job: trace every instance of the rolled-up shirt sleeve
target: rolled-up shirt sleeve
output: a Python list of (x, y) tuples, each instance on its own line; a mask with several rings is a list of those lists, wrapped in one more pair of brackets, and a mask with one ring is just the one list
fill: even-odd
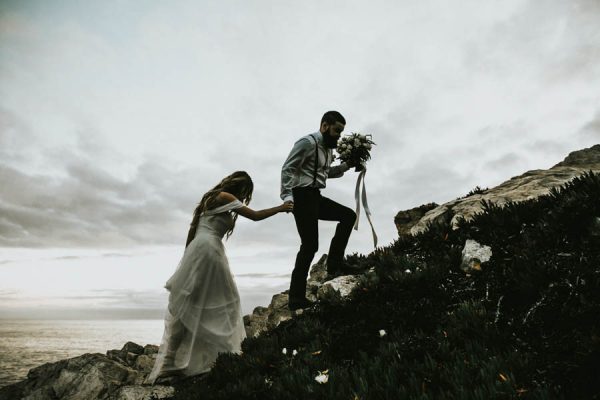
[(344, 175), (344, 174), (349, 168), (349, 166), (344, 162), (339, 165), (330, 167), (329, 170), (328, 174), (328, 178), (338, 178)]
[(303, 162), (307, 154), (313, 149), (314, 149), (310, 142), (307, 138), (302, 138), (295, 143), (282, 167), (281, 174), (281, 189), (280, 196), (283, 201), (293, 201), (293, 197), (292, 190), (297, 173)]

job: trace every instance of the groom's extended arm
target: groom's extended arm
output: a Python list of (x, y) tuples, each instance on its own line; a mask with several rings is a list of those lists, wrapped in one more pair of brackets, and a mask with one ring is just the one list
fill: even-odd
[(344, 174), (350, 167), (344, 162), (343, 162), (339, 165), (330, 167), (328, 174), (328, 178), (338, 178), (344, 175)]
[(281, 174), (281, 188), (280, 197), (284, 202), (291, 201), (293, 202), (293, 196), (292, 191), (294, 179), (308, 152), (314, 149), (310, 142), (307, 138), (302, 138), (295, 143), (282, 167)]

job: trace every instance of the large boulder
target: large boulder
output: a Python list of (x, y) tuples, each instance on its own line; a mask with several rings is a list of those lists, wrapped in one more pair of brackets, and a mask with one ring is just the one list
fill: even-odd
[(317, 297), (320, 301), (333, 302), (341, 301), (346, 299), (359, 287), (360, 281), (358, 277), (353, 275), (347, 275), (345, 276), (340, 276), (324, 283), (318, 290)]
[(416, 225), (423, 216), (428, 212), (438, 207), (438, 203), (428, 203), (411, 209), (398, 212), (394, 219), (394, 222), (396, 226), (399, 236), (406, 236), (411, 234), (412, 227)]
[(492, 252), (491, 247), (484, 245), (480, 244), (474, 240), (468, 238), (462, 251), (462, 257), (461, 268), (466, 272), (470, 270), (481, 270), (481, 264), (489, 261), (492, 256)]
[(244, 316), (244, 323), (246, 331), (246, 335), (249, 337), (257, 337), (262, 333), (274, 328), (282, 322), (292, 318), (292, 314), (288, 307), (288, 291), (274, 295), (271, 302), (268, 307), (256, 307), (251, 314)]
[[(293, 314), (288, 307), (289, 294), (287, 290), (283, 292), (274, 295), (270, 303), (267, 307), (260, 306), (255, 308), (251, 314), (244, 316), (244, 321), (247, 337), (255, 337), (276, 327), (282, 322), (291, 319)], [(310, 273), (307, 283), (306, 296), (309, 300), (317, 301), (317, 292), (319, 288), (327, 278), (326, 264), (327, 256), (325, 253), (311, 268)], [(298, 311), (297, 314), (303, 311)]]
[(115, 399), (141, 400), (146, 399), (164, 399), (173, 397), (174, 392), (172, 387), (158, 385), (145, 388), (142, 384), (154, 365), (158, 347), (150, 345), (144, 347), (128, 341), (121, 350), (109, 350), (106, 355), (97, 353), (87, 354), (53, 363), (47, 363), (30, 370), (26, 380), (13, 385), (0, 388), (0, 400), (22, 399), (27, 400), (52, 400), (56, 399), (75, 400), (102, 399), (110, 400)]
[[(329, 280), (327, 272), (327, 254), (323, 254), (317, 263), (312, 265), (307, 282), (306, 297), (312, 301), (334, 301), (346, 298), (358, 285), (359, 280), (356, 276), (350, 275), (339, 277)], [(291, 319), (294, 315), (302, 313), (302, 310), (291, 312), (288, 307), (288, 290), (287, 291), (274, 295), (270, 304), (266, 307), (256, 307), (251, 314), (244, 316), (244, 321), (247, 337), (255, 337), (276, 327), (282, 322)]]
[(428, 224), (449, 220), (452, 227), (456, 229), (459, 218), (470, 219), (476, 214), (482, 211), (482, 200), (488, 201), (498, 205), (503, 205), (509, 202), (518, 202), (536, 198), (549, 193), (552, 188), (558, 187), (588, 171), (600, 172), (600, 144), (592, 147), (571, 153), (561, 162), (547, 170), (532, 170), (509, 180), (492, 189), (479, 190), (471, 195), (445, 203), (427, 212), (409, 231), (414, 235), (426, 230)]

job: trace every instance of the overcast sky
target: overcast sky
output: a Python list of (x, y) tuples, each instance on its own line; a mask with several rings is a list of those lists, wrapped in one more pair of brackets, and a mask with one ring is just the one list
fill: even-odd
[[(398, 211), (433, 201), (441, 203), (465, 194), (476, 186), (491, 187), (527, 170), (549, 168), (574, 151), (600, 142), (600, 3), (596, 0), (410, 1), (129, 1), (121, 0), (87, 1), (0, 1), (0, 316), (33, 315), (31, 310), (68, 309), (164, 309), (164, 285), (180, 259), (192, 211), (204, 192), (234, 170), (246, 170), (256, 183), (252, 207), (259, 209), (279, 204), (279, 169), (296, 139), (317, 130), (322, 113), (335, 108), (347, 118), (346, 132), (372, 133), (375, 143), (366, 179), (369, 202), (381, 246), (392, 242), (396, 236), (393, 218)], [(246, 312), (287, 287), (299, 241), (292, 216), (283, 214), (258, 223), (240, 219), (235, 233), (226, 244)], [(330, 180), (323, 194), (353, 208), (356, 173), (349, 171), (343, 178)], [(369, 253), (373, 246), (365, 219), (351, 237), (347, 252)], [(327, 250), (335, 225), (322, 222), (319, 255)]]

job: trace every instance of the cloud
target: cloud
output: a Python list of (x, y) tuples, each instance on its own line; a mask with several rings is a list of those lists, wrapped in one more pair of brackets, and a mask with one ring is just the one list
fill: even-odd
[[(205, 168), (172, 166), (172, 161), (162, 156), (147, 156), (128, 178), (118, 177), (107, 170), (115, 163), (122, 162), (123, 157), (100, 142), (89, 138), (100, 133), (88, 126), (86, 132), (80, 131), (75, 147), (64, 149), (61, 153), (51, 152), (45, 155), (45, 161), (51, 167), (47, 173), (20, 170), (9, 158), (0, 160), (0, 186), (12, 188), (0, 194), (0, 247), (121, 247), (158, 244), (166, 245), (183, 243), (187, 234), (187, 228), (194, 208), (204, 192), (218, 182), (217, 170), (223, 170), (223, 176), (233, 171), (231, 158), (246, 160), (244, 147), (232, 147), (218, 141), (211, 146), (214, 155)], [(275, 238), (284, 238), (295, 243), (297, 237), (292, 215), (280, 215), (259, 224), (240, 218), (237, 230), (244, 232), (238, 240), (246, 244), (270, 242)], [(273, 158), (252, 159), (250, 167), (256, 172), (277, 166), (275, 175), (268, 179), (255, 172), (255, 198), (251, 206), (256, 209), (272, 207), (280, 203), (278, 178), (279, 162)], [(0, 136), (7, 142), (28, 131), (28, 125), (11, 113), (12, 123), (1, 126)], [(11, 156), (26, 148), (26, 143), (13, 144), (5, 152)]]
[[(542, 8), (536, 0), (530, 0), (522, 3), (502, 20), (496, 22), (488, 31), (474, 38), (465, 49), (464, 62), (469, 71), (485, 74), (496, 74), (502, 78), (526, 78), (536, 83), (548, 85), (561, 84), (578, 79), (582, 75), (594, 75), (598, 77), (597, 63), (600, 58), (600, 43), (597, 39), (599, 30), (597, 21), (600, 15), (600, 8), (595, 0), (577, 0), (566, 3), (559, 0), (546, 2)], [(520, 72), (523, 76), (513, 75), (515, 70)]]
[[(0, 106), (0, 159), (3, 163), (10, 162), (27, 162), (31, 153), (31, 145), (34, 136), (32, 131), (28, 125), (20, 118), (16, 114), (5, 108)], [(16, 148), (21, 150), (17, 152), (11, 150)]]
[(74, 260), (81, 259), (84, 257), (78, 256), (60, 256), (62, 257), (58, 257), (52, 258), (55, 260)]
[(20, 294), (21, 293), (17, 290), (9, 289), (0, 289), (0, 301), (12, 300)]
[[(425, 156), (411, 167), (394, 169), (387, 172), (384, 181), (389, 182), (388, 195), (383, 189), (377, 194), (373, 197), (389, 198), (390, 204), (401, 202), (415, 206), (432, 201), (439, 202), (444, 202), (456, 197), (460, 187), (467, 185), (470, 179), (469, 174), (462, 173), (457, 170), (451, 161), (451, 157), (436, 153)], [(397, 199), (395, 194), (389, 195), (394, 192), (402, 193), (402, 197)]]
[(0, 160), (0, 187), (11, 189), (0, 192), (0, 246), (15, 247), (85, 247), (120, 246), (181, 243), (187, 234), (186, 229), (197, 201), (212, 182), (213, 178), (204, 175), (196, 168), (170, 168), (167, 160), (159, 158), (148, 159), (141, 163), (131, 178), (127, 179), (116, 178), (103, 167), (99, 153), (107, 153), (106, 148), (86, 146), (65, 150), (60, 158), (53, 154), (47, 155), (46, 161), (53, 165), (48, 173), (34, 173), (18, 169), (18, 154), (29, 146), (26, 142), (19, 142), (18, 138), (29, 133), (27, 125), (13, 114), (3, 110), (3, 115), (10, 117), (0, 124), (0, 141), (11, 146), (0, 147), (3, 156)]
[(590, 121), (588, 121), (580, 130), (578, 135), (583, 136), (586, 138), (591, 138), (600, 139), (600, 111), (598, 111)]
[(509, 152), (497, 158), (492, 160), (485, 163), (484, 167), (488, 169), (493, 170), (503, 168), (507, 165), (512, 164), (521, 164), (523, 160), (522, 156), (515, 152)]
[(0, 194), (0, 245), (29, 247), (78, 246), (113, 246), (143, 244), (172, 244), (181, 242), (185, 235), (186, 214), (190, 215), (199, 194), (182, 190), (191, 181), (195, 171), (170, 171), (158, 164), (148, 162), (140, 167), (141, 171), (131, 181), (120, 181), (113, 179), (93, 165), (71, 164), (66, 170), (67, 176), (63, 178), (39, 175), (28, 175), (6, 166), (0, 165), (0, 185), (7, 188), (10, 183), (11, 191)]
[[(87, 125), (86, 132), (80, 131), (74, 147), (64, 149), (60, 154), (52, 152), (45, 155), (47, 164), (52, 166), (48, 173), (21, 171), (9, 158), (0, 160), (0, 186), (12, 188), (0, 194), (0, 246), (13, 247), (122, 247), (144, 245), (179, 245), (184, 242), (193, 210), (204, 192), (218, 182), (217, 170), (223, 170), (223, 175), (232, 172), (230, 157), (244, 161), (244, 149), (215, 143), (213, 150), (215, 155), (206, 168), (172, 166), (173, 162), (165, 157), (155, 155), (146, 157), (128, 178), (117, 177), (107, 170), (112, 166), (110, 162), (122, 162), (123, 157), (99, 141), (91, 141), (90, 136), (101, 134)], [(296, 242), (295, 226), (291, 215), (280, 215), (259, 224), (240, 218), (237, 230), (242, 232), (243, 237), (235, 239), (245, 244), (258, 244), (287, 237), (288, 242)], [(279, 204), (279, 182), (255, 173), (255, 199), (252, 205), (254, 209), (268, 208)], [(7, 143), (28, 130), (27, 124), (8, 111), (13, 121), (0, 126), (0, 136)], [(267, 158), (254, 160), (251, 167), (256, 171), (271, 168), (276, 161)], [(11, 156), (26, 148), (26, 143), (13, 144), (4, 151)], [(277, 254), (270, 252), (271, 257), (281, 255), (281, 251)]]

